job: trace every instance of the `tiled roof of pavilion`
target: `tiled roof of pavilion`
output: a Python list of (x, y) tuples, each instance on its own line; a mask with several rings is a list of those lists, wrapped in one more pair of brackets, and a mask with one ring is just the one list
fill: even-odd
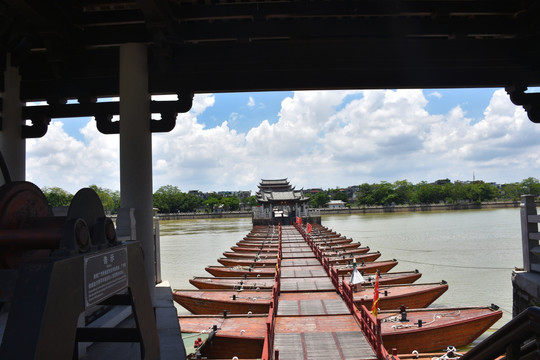
[(257, 199), (259, 203), (277, 203), (288, 202), (292, 203), (299, 202), (305, 202), (309, 200), (309, 198), (304, 197), (303, 190), (295, 190), (286, 179), (267, 180), (263, 179), (259, 185), (259, 191), (257, 194)]

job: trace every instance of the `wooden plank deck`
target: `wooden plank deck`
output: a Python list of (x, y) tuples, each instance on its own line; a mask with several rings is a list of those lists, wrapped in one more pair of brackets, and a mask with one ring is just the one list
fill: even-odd
[(280, 283), (281, 292), (303, 292), (326, 291), (331, 291), (335, 290), (335, 289), (329, 277), (316, 277), (312, 278), (281, 278)]
[(321, 277), (326, 277), (327, 275), (322, 264), (317, 266), (309, 266), (295, 267), (297, 266), (289, 267), (281, 267), (281, 277), (286, 278), (294, 277), (295, 278)]
[(297, 316), (320, 315), (337, 315), (348, 314), (350, 313), (344, 302), (339, 299), (312, 299), (308, 300), (279, 300), (277, 316)]
[(281, 267), (285, 267), (294, 266), (298, 267), (301, 266), (315, 266), (320, 265), (320, 262), (314, 257), (310, 257), (312, 258), (288, 259), (283, 259), (281, 262)]
[[(375, 353), (369, 344), (356, 321), (343, 300), (334, 287), (323, 267), (315, 257), (311, 249), (307, 246), (294, 245), (282, 248), (281, 277), (280, 283), (281, 291), (278, 301), (277, 316), (275, 322), (274, 349), (279, 351), (279, 358), (287, 360), (345, 359), (350, 360), (371, 360), (376, 359)], [(291, 238), (304, 240), (293, 226), (284, 226), (282, 233), (282, 244), (288, 242)]]
[(274, 343), (274, 348), (279, 350), (279, 359), (286, 360), (314, 360), (318, 359), (323, 360), (333, 359), (354, 360), (376, 359), (375, 355), (361, 332), (354, 331), (352, 332), (329, 332), (307, 333), (302, 332), (298, 333), (276, 333)]

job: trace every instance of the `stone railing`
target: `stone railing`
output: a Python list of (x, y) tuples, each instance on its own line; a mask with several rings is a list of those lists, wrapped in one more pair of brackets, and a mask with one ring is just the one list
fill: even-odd
[(524, 270), (528, 272), (533, 272), (540, 273), (540, 234), (538, 230), (538, 224), (540, 221), (540, 215), (538, 215), (534, 195), (523, 195), (521, 199), (520, 211), (521, 215), (522, 248), (523, 252), (523, 262)]

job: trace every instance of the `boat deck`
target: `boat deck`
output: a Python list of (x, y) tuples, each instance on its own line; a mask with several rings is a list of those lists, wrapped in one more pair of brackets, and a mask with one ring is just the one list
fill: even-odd
[(330, 278), (307, 243), (303, 239), (302, 235), (292, 226), (283, 226), (282, 231), (282, 244), (295, 244), (282, 248), (280, 291), (274, 329), (274, 350), (279, 352), (279, 359), (376, 359), (376, 354), (366, 339), (359, 325), (334, 287)]

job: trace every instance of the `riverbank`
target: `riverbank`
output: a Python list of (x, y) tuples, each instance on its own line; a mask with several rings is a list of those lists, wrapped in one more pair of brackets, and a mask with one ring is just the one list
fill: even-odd
[[(504, 208), (516, 208), (520, 206), (520, 201), (507, 201), (505, 202), (487, 202), (479, 204), (468, 203), (464, 204), (441, 204), (419, 205), (374, 206), (354, 207), (339, 209), (320, 208), (315, 210), (322, 215), (349, 214), (369, 214), (384, 213), (407, 212), (421, 212), (442, 211), (465, 210), (491, 209)], [(204, 213), (200, 212), (184, 213), (157, 214), (157, 219), (162, 220), (203, 219), (239, 218), (248, 217), (252, 217), (252, 211), (234, 211), (230, 212)]]

